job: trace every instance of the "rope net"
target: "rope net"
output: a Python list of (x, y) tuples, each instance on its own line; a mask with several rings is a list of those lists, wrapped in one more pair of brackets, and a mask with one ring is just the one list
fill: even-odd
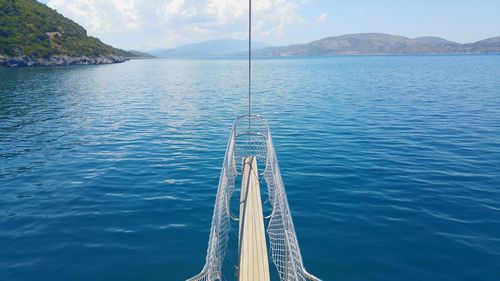
[(237, 174), (234, 153), (235, 139), (234, 130), (232, 130), (227, 147), (223, 164), (215, 203), (207, 252), (206, 261), (201, 273), (187, 280), (190, 281), (209, 281), (222, 280), (222, 265), (226, 252), (228, 236), (230, 228), (230, 199), (233, 192)]
[(254, 115), (237, 117), (233, 126), (226, 151), (217, 193), (205, 265), (200, 273), (187, 281), (222, 281), (222, 266), (226, 251), (231, 221), (230, 207), (230, 199), (235, 187), (236, 178), (238, 174), (236, 163), (241, 163), (242, 159), (249, 156), (256, 156), (258, 162), (266, 165), (263, 175), (268, 188), (269, 200), (272, 206), (272, 211), (267, 229), (272, 258), (281, 281), (319, 281), (319, 279), (308, 273), (304, 267), (285, 191), (269, 128), (265, 117)]

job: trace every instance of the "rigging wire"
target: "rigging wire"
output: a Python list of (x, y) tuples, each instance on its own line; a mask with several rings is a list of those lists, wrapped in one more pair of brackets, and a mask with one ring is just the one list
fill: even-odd
[(249, 0), (249, 14), (248, 21), (249, 19), (248, 26), (249, 37), (248, 46), (248, 131), (250, 134), (251, 130), (251, 82), (252, 74), (251, 76), (252, 68), (252, 16), (252, 2), (253, 1)]

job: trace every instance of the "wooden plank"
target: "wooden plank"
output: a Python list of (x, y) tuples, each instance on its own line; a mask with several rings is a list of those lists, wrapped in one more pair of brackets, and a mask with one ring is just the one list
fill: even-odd
[(240, 203), (239, 251), (239, 264), (238, 281), (270, 281), (269, 270), (269, 266), (264, 225), (261, 197), (256, 158), (254, 157), (244, 158)]

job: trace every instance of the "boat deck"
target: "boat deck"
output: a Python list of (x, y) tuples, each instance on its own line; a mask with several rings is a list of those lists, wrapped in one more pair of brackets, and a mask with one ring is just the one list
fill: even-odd
[(239, 220), (240, 224), (239, 235), (239, 262), (238, 281), (270, 281), (269, 269), (269, 265), (264, 227), (264, 222), (257, 165), (256, 157), (246, 157), (243, 162), (243, 171), (240, 202), (240, 216)]

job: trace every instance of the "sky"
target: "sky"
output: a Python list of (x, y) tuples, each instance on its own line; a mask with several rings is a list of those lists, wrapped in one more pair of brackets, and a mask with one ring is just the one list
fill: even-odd
[[(500, 0), (494, 0), (257, 0), (253, 0), (253, 18), (254, 40), (275, 45), (284, 45), (296, 43), (304, 43), (326, 37), (352, 33), (380, 32), (410, 37), (427, 36), (437, 36), (460, 43), (473, 42), (491, 37), (500, 36)], [(184, 44), (223, 38), (247, 38), (248, 2), (244, 0), (39, 0), (86, 28), (89, 35), (94, 36), (113, 46), (129, 50), (150, 50), (175, 47)]]

